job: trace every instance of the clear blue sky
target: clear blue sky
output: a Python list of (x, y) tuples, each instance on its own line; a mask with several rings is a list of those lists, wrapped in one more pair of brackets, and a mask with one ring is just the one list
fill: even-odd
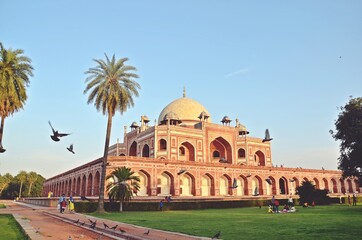
[[(218, 123), (225, 115), (246, 125), (252, 136), (263, 137), (267, 127), (272, 137), (272, 154), (274, 164), (293, 167), (337, 169), (339, 143), (334, 141), (329, 133), (339, 113), (337, 107), (345, 104), (351, 96), (362, 97), (362, 1), (326, 1), (145, 1), (36, 1), (0, 0), (0, 40), (6, 48), (23, 49), (35, 68), (28, 92), (28, 100), (23, 110), (6, 119), (3, 140), (3, 144), (7, 151), (0, 155), (0, 174), (9, 173), (16, 175), (20, 170), (35, 171), (47, 178), (100, 157), (103, 155), (107, 119), (92, 106), (87, 104), (87, 95), (83, 94), (87, 69), (96, 65), (92, 59), (104, 58), (104, 53), (129, 58), (128, 64), (135, 66), (140, 77), (138, 81), (142, 87), (139, 97), (135, 99), (135, 106), (122, 115), (118, 114), (114, 117), (111, 144), (123, 138), (123, 126), (139, 120), (144, 113), (153, 121), (168, 103), (182, 96), (183, 86), (187, 91), (187, 96), (198, 101), (208, 109), (214, 122)], [(60, 131), (73, 133), (57, 143), (50, 139), (51, 130), (48, 124), (48, 120)], [(70, 143), (74, 144), (75, 156), (65, 149)]]

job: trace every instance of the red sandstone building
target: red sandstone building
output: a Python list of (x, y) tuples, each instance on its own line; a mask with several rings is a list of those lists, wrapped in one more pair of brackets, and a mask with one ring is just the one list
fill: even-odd
[[(221, 120), (221, 124), (213, 123), (210, 115), (206, 108), (198, 102), (186, 96), (185, 91), (183, 97), (176, 99), (165, 107), (159, 115), (158, 122), (151, 126), (146, 116), (141, 117), (140, 126), (134, 121), (130, 127), (129, 133), (126, 126), (123, 143), (118, 143), (110, 147), (108, 160), (107, 175), (116, 167), (125, 166), (131, 168), (141, 179), (141, 187), (136, 197), (145, 198), (152, 196), (159, 196), (172, 195), (178, 197), (231, 197), (240, 198), (248, 196), (294, 195), (296, 188), (304, 181), (310, 181), (319, 189), (328, 189), (331, 195), (340, 195), (345, 193), (360, 192), (358, 181), (353, 179), (343, 179), (340, 171), (277, 167), (272, 165), (272, 154), (270, 140), (250, 136), (246, 128), (236, 119), (235, 124), (231, 125), (231, 120), (226, 116)], [(54, 196), (58, 196), (62, 193), (80, 195), (91, 197), (99, 195), (100, 178), (102, 157), (88, 163), (45, 180), (43, 187), (43, 193), (45, 197), (49, 192), (53, 192)]]

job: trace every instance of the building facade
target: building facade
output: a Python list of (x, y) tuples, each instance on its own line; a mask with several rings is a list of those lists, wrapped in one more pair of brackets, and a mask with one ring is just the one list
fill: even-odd
[[(343, 179), (341, 171), (320, 169), (288, 168), (281, 166), (274, 166), (272, 160), (271, 140), (267, 132), (265, 138), (251, 137), (245, 126), (236, 119), (233, 125), (231, 120), (226, 116), (221, 120), (221, 124), (213, 123), (210, 115), (206, 108), (197, 101), (187, 97), (184, 90), (183, 97), (176, 99), (165, 107), (161, 112), (157, 121), (152, 127), (147, 116), (141, 116), (140, 124), (133, 122), (130, 126), (130, 132), (125, 126), (123, 142), (112, 145), (109, 150), (107, 174), (111, 173), (115, 168), (123, 166), (131, 168), (140, 178), (140, 189), (135, 195), (140, 198), (171, 195), (188, 198), (232, 197), (239, 198), (251, 196), (294, 195), (297, 187), (304, 181), (310, 181), (319, 189), (327, 189), (331, 195), (338, 195), (355, 192), (360, 192), (359, 183), (356, 179)], [(99, 196), (100, 177), (102, 162), (101, 158), (50, 178), (45, 181), (43, 187), (44, 197), (51, 191), (55, 197), (61, 194), (95, 197)]]

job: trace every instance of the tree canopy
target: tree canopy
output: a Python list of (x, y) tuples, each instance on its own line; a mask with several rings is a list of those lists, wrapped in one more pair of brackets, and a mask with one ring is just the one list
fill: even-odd
[(133, 171), (129, 168), (125, 167), (115, 169), (108, 177), (107, 175), (107, 180), (110, 180), (108, 185), (107, 186), (107, 191), (110, 199), (113, 200), (119, 200), (120, 202), (120, 211), (123, 211), (123, 202), (128, 201), (132, 198), (133, 198), (133, 191), (139, 191), (140, 185), (139, 186), (140, 178), (137, 176), (135, 176)]
[(358, 177), (361, 182), (362, 178), (361, 170), (362, 166), (362, 97), (353, 98), (351, 96), (349, 101), (346, 105), (339, 108), (341, 111), (338, 116), (338, 118), (335, 122), (336, 131), (330, 130), (330, 132), (335, 140), (340, 140), (340, 155), (338, 159), (339, 161), (338, 165), (339, 169), (343, 171), (343, 176), (346, 177), (353, 176)]

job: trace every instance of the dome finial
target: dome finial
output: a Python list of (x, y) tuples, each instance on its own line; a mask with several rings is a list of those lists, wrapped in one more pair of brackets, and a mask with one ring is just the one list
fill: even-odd
[(186, 95), (186, 88), (184, 86), (183, 91), (183, 96), (185, 99)]

